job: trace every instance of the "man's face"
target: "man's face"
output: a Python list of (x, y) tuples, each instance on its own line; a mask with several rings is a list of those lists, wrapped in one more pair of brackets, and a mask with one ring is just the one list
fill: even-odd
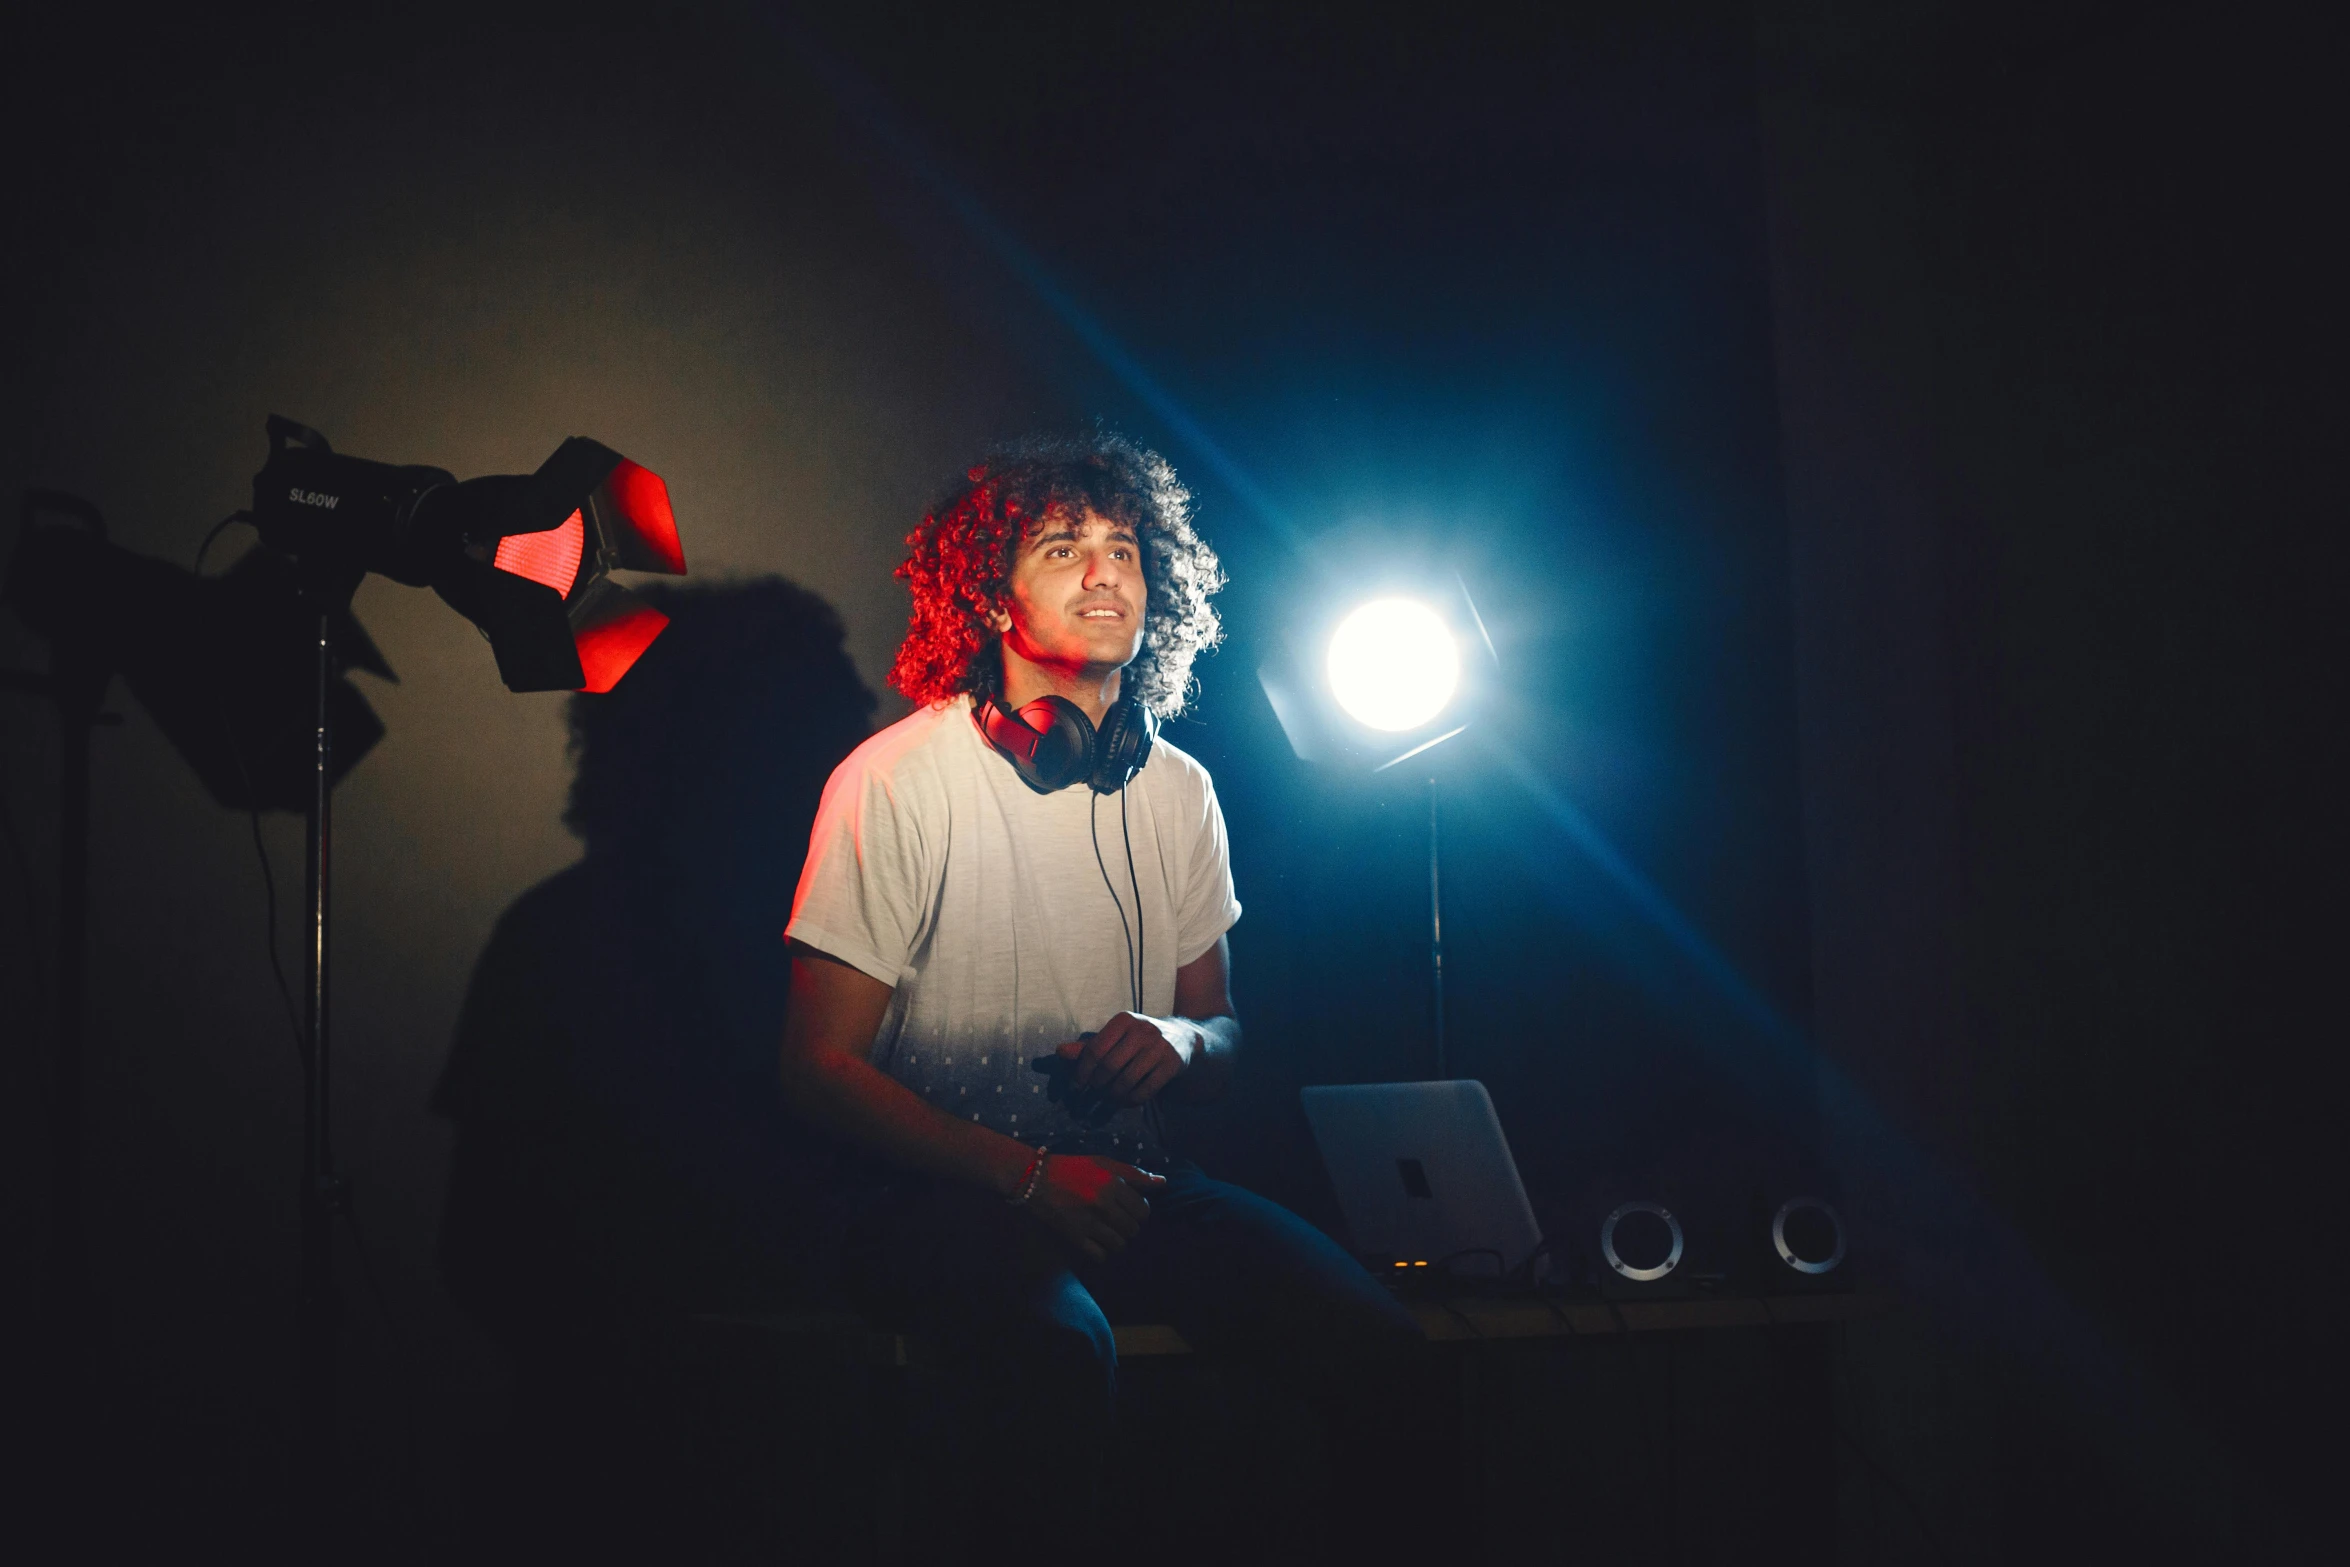
[(996, 617), (1008, 648), (1035, 664), (1070, 674), (1105, 673), (1131, 662), (1142, 646), (1146, 593), (1138, 541), (1130, 528), (1092, 512), (1055, 511), (1023, 541), (1012, 568), (1009, 611)]

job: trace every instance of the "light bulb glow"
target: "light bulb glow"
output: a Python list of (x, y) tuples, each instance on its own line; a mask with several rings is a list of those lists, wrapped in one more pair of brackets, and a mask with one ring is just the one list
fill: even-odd
[(1339, 624), (1328, 645), (1326, 668), (1332, 695), (1349, 715), (1372, 729), (1398, 733), (1418, 728), (1434, 719), (1451, 700), (1459, 684), (1461, 658), (1444, 619), (1425, 604), (1409, 599), (1393, 598), (1372, 601), (1354, 610)]

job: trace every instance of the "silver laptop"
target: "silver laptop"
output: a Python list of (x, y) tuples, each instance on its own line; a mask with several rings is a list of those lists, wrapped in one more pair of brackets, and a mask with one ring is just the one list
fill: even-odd
[(1444, 1268), (1457, 1276), (1502, 1275), (1518, 1268), (1541, 1242), (1541, 1235), (1488, 1092), (1474, 1080), (1303, 1088), (1300, 1098), (1359, 1254), (1378, 1272)]

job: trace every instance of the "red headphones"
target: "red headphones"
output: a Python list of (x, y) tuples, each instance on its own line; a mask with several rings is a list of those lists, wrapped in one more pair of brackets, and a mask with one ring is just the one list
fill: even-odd
[(1083, 780), (1098, 794), (1118, 793), (1145, 765), (1157, 734), (1157, 716), (1141, 701), (1124, 697), (1107, 711), (1099, 730), (1073, 701), (1057, 695), (1043, 696), (1013, 711), (1006, 710), (992, 693), (975, 694), (971, 710), (974, 723), (990, 746), (1010, 761), (1024, 782), (1040, 793), (1053, 793)]

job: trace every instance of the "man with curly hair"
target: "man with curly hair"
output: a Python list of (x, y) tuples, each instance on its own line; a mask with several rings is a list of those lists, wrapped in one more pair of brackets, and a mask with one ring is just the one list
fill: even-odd
[(1337, 1245), (1293, 1215), (1169, 1152), (1154, 1107), (1215, 1098), (1227, 1086), (1242, 1033), (1230, 997), (1226, 932), (1238, 918), (1221, 811), (1208, 773), (1155, 730), (1185, 705), (1194, 658), (1217, 641), (1218, 560), (1192, 526), (1189, 496), (1163, 458), (1113, 434), (1012, 446), (980, 464), (908, 539), (912, 617), (891, 681), (921, 707), (858, 748), (828, 782), (788, 928), (793, 976), (783, 1059), (787, 1096), (802, 1115), (866, 1157), (873, 1177), (848, 1195), (836, 1242), (842, 1284), (871, 1315), (930, 1336), (967, 1370), (969, 1456), (936, 1478), (963, 1491), (940, 1502), (964, 1554), (1026, 1556), (1038, 1546), (1035, 1490), (1049, 1461), (1061, 1517), (1089, 1507), (1105, 1456), (1117, 1363), (1109, 1316), (1171, 1323), (1195, 1345), (1257, 1359), (1322, 1404), (1343, 1436), (1380, 1424), (1365, 1403), (1421, 1336), (1414, 1320)]

